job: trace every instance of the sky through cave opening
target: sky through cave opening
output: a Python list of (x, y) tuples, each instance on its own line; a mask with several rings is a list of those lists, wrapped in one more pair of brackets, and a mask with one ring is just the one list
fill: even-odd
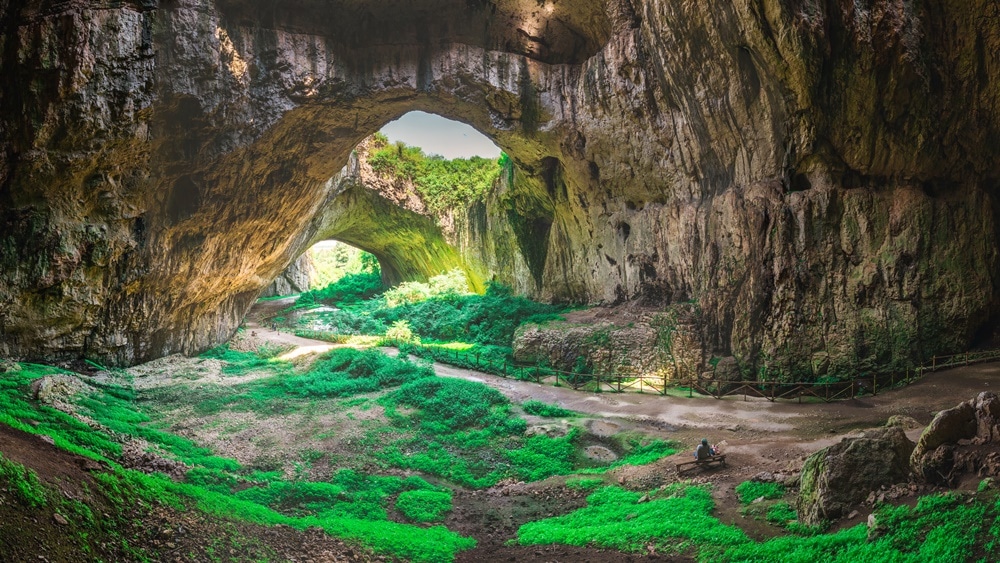
[(408, 145), (422, 148), (427, 155), (436, 154), (448, 159), (479, 157), (488, 158), (498, 158), (502, 151), (495, 143), (470, 125), (434, 114), (421, 111), (411, 111), (382, 127), (380, 131), (393, 143), (400, 141)]

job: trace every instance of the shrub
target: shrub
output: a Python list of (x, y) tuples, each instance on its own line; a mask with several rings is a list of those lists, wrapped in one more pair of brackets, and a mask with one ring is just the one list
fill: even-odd
[(393, 323), (391, 327), (387, 330), (385, 335), (387, 339), (391, 341), (408, 343), (415, 342), (419, 342), (419, 338), (415, 338), (407, 320), (398, 320)]
[(297, 306), (307, 306), (314, 303), (349, 304), (369, 299), (381, 293), (384, 289), (380, 271), (376, 271), (345, 275), (337, 281), (319, 289), (311, 290), (302, 294), (297, 302)]

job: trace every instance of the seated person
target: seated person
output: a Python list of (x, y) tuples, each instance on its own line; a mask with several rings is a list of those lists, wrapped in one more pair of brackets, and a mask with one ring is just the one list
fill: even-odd
[(717, 453), (715, 448), (709, 445), (707, 439), (702, 439), (701, 443), (697, 447), (695, 451), (694, 456), (696, 460), (704, 460), (716, 455)]

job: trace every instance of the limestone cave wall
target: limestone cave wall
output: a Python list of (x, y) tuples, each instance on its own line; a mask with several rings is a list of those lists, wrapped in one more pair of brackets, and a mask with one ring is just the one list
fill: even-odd
[(492, 275), (542, 299), (595, 303), (639, 300), (652, 305), (695, 300), (702, 312), (707, 342), (713, 353), (752, 358), (784, 358), (789, 367), (822, 360), (847, 368), (878, 358), (961, 349), (994, 324), (998, 302), (996, 185), (1000, 174), (1000, 6), (989, 0), (903, 2), (896, 0), (741, 0), (712, 4), (666, 0), (414, 0), (410, 1), (306, 0), (290, 4), (251, 0), (81, 0), (0, 2), (0, 311), (0, 355), (33, 358), (87, 357), (124, 364), (203, 348), (227, 339), (254, 298), (305, 248), (355, 144), (389, 120), (416, 108), (468, 122), (495, 140), (514, 159), (513, 181), (459, 222), (470, 226), (458, 238)]

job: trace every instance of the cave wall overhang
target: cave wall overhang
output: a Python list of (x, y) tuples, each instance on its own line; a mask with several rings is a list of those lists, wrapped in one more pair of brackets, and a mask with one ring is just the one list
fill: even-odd
[[(993, 2), (777, 4), (747, 0), (713, 6), (658, 1), (550, 2), (523, 1), (295, 2), (177, 0), (168, 2), (31, 2), (1, 5), (3, 83), (0, 87), (0, 354), (40, 358), (87, 356), (127, 364), (178, 351), (193, 352), (227, 339), (258, 292), (289, 263), (308, 238), (354, 145), (388, 121), (416, 108), (465, 121), (494, 139), (517, 163), (516, 180), (468, 223), (465, 251), (539, 298), (585, 302), (698, 300), (711, 349), (751, 356), (784, 354), (801, 364), (818, 355), (871, 356), (869, 341), (899, 339), (950, 349), (965, 345), (997, 312), (996, 214), (1000, 29)], [(487, 225), (513, 243), (498, 247), (477, 228)]]

